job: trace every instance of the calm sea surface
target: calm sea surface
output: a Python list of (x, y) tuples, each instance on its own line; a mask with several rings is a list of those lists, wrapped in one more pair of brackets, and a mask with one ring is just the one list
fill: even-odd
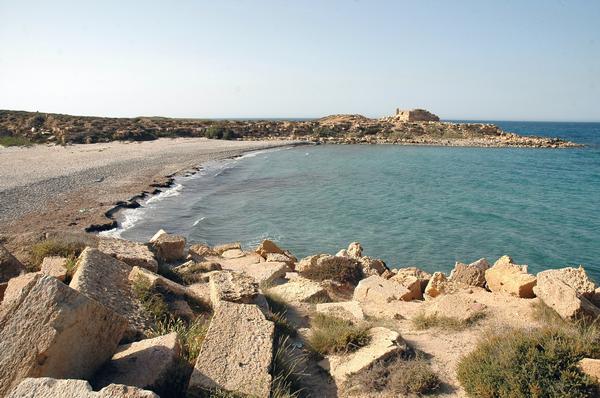
[(335, 253), (352, 241), (361, 241), (367, 255), (383, 258), (391, 267), (415, 265), (430, 271), (451, 269), (455, 261), (469, 262), (485, 256), (491, 261), (507, 253), (519, 264), (529, 264), (531, 271), (581, 264), (600, 282), (600, 123), (494, 122), (506, 130), (522, 134), (557, 136), (590, 145), (581, 149), (509, 149), (382, 146), (310, 146), (253, 153), (238, 159), (207, 164), (199, 175), (179, 178), (177, 187), (152, 199), (141, 209), (127, 210), (120, 235), (126, 238), (146, 241), (159, 228), (187, 236), (190, 241), (203, 241), (214, 244), (237, 240), (249, 248), (268, 236), (300, 257), (321, 252)]

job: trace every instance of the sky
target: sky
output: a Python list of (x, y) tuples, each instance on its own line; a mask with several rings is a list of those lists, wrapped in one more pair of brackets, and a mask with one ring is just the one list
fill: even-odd
[(99, 116), (240, 117), (316, 117), (339, 113), (356, 113), (375, 118), (394, 113), (395, 108), (425, 108), (445, 119), (568, 121), (600, 121), (600, 1), (510, 0), (439, 1), (423, 0), (399, 1), (267, 0), (160, 1), (144, 0), (63, 1), (0, 0), (0, 109), (22, 110)]

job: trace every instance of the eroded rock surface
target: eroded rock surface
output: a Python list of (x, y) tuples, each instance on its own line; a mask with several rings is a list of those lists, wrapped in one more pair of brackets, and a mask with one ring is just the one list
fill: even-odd
[(274, 327), (273, 323), (266, 320), (263, 314), (256, 305), (222, 302), (216, 309), (190, 380), (189, 390), (193, 392), (202, 389), (220, 389), (262, 398), (268, 398), (270, 393), (271, 377), (269, 373), (272, 359)]
[(4, 300), (0, 306), (0, 396), (6, 394), (26, 377), (89, 378), (113, 354), (127, 326), (127, 322), (124, 318), (103, 305), (70, 288), (55, 278), (38, 273), (23, 276), (24, 284), (14, 278), (9, 284), (8, 291), (12, 291), (9, 300)]
[(498, 292), (507, 293), (518, 297), (527, 298), (531, 298), (536, 297), (532, 289), (536, 284), (536, 276), (527, 273), (527, 265), (520, 265), (514, 264), (513, 260), (508, 256), (503, 256), (490, 268), (485, 271), (485, 278), (489, 289), (493, 292)]
[(155, 258), (154, 255), (146, 245), (121, 239), (107, 238), (101, 238), (98, 243), (98, 249), (103, 252), (127, 264), (132, 267), (137, 266), (148, 269), (156, 273), (158, 269), (158, 263)]
[(92, 391), (92, 388), (88, 382), (84, 380), (66, 379), (57, 379), (45, 377), (39, 378), (28, 378), (22, 381), (6, 398), (160, 398), (155, 393), (137, 388), (123, 385), (112, 384), (104, 388), (97, 392)]
[(413, 292), (407, 288), (395, 282), (376, 275), (374, 275), (360, 281), (354, 291), (353, 300), (360, 302), (373, 302), (385, 305), (395, 301), (410, 301), (413, 296)]

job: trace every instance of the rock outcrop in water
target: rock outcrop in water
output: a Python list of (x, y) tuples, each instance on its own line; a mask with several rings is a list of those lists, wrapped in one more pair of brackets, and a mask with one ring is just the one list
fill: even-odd
[(352, 144), (386, 144), (503, 147), (536, 147), (557, 148), (579, 146), (557, 138), (524, 136), (504, 131), (493, 124), (440, 122), (438, 117), (425, 110), (416, 109), (407, 111), (398, 110), (395, 115), (378, 119), (373, 119), (358, 115), (333, 115), (314, 120), (295, 121), (271, 120), (225, 120), (177, 119), (155, 117), (117, 118), (87, 117), (2, 110), (0, 114), (0, 134), (27, 138), (33, 142), (43, 143), (48, 142), (62, 144), (104, 142), (116, 140), (150, 140), (162, 137), (203, 137), (221, 139), (263, 140), (276, 139), (286, 139), (319, 143)]
[[(388, 266), (381, 260), (364, 256), (361, 244), (355, 241), (336, 255), (319, 254), (299, 260), (273, 242), (265, 239), (256, 250), (246, 251), (237, 243), (211, 247), (203, 243), (181, 244), (183, 238), (161, 232), (160, 238), (139, 246), (125, 240), (115, 247), (114, 240), (99, 237), (80, 241), (97, 242), (97, 248), (85, 248), (71, 270), (61, 258), (48, 257), (48, 264), (60, 261), (68, 272), (58, 278), (39, 272), (25, 273), (4, 249), (1, 273), (8, 276), (8, 285), (0, 309), (0, 396), (142, 397), (217, 396), (229, 392), (243, 396), (261, 397), (282, 396), (344, 397), (357, 395), (382, 397), (432, 393), (464, 396), (457, 378), (457, 365), (493, 327), (532, 331), (549, 327), (535, 314), (541, 309), (567, 321), (600, 317), (600, 291), (582, 268), (541, 271), (537, 276), (528, 274), (526, 266), (517, 265), (506, 255), (490, 266), (484, 258), (469, 264), (457, 263), (450, 277), (439, 271), (432, 275), (416, 267)], [(588, 358), (569, 370), (571, 377), (597, 377), (597, 359)], [(128, 265), (115, 249), (129, 246), (144, 259)], [(143, 268), (147, 263), (159, 262), (157, 269)], [(269, 261), (275, 254), (286, 261)]]

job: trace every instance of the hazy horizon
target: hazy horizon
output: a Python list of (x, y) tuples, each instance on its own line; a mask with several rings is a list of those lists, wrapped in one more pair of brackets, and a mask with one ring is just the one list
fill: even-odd
[(588, 1), (461, 2), (343, 1), (288, 3), (272, 1), (185, 1), (169, 4), (154, 1), (86, 3), (63, 0), (51, 3), (26, 0), (18, 3), (0, 0), (0, 109), (35, 111), (86, 116), (125, 117), (146, 116), (215, 119), (315, 118), (341, 113), (380, 117), (392, 114), (395, 108), (426, 108), (446, 120), (600, 122), (600, 2)]

